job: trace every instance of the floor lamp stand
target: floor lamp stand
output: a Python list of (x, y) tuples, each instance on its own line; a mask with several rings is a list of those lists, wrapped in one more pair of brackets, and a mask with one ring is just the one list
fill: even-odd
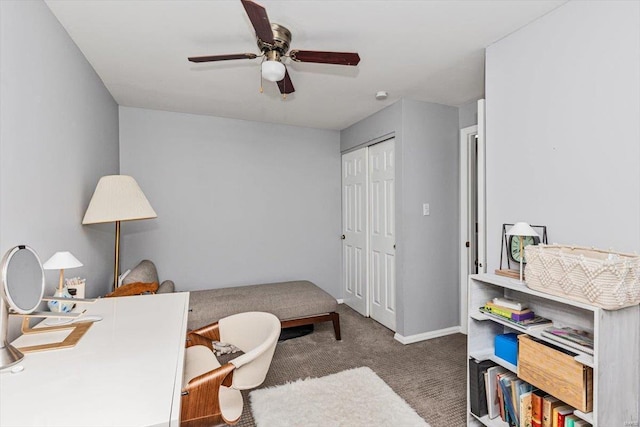
[(115, 245), (114, 256), (115, 260), (114, 265), (114, 277), (113, 290), (115, 291), (118, 287), (118, 282), (120, 266), (119, 247), (120, 249), (120, 225), (121, 227), (120, 221), (115, 221)]

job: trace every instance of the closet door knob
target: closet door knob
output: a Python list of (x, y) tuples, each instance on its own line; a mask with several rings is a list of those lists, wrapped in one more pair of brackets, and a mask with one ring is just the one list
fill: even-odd
[(345, 240), (346, 238), (347, 237), (343, 234), (341, 237), (342, 240)]

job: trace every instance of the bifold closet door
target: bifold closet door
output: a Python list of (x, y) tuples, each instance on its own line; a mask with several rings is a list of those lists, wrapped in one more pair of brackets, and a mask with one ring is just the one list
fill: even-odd
[(374, 319), (395, 332), (396, 320), (395, 246), (396, 242), (395, 223), (395, 144), (393, 139), (368, 147), (369, 191), (369, 279), (370, 316)]
[(343, 280), (344, 302), (349, 306), (364, 316), (369, 316), (368, 305), (367, 282), (368, 269), (367, 258), (367, 217), (368, 201), (367, 176), (368, 172), (367, 165), (367, 147), (342, 155), (342, 199), (343, 247)]

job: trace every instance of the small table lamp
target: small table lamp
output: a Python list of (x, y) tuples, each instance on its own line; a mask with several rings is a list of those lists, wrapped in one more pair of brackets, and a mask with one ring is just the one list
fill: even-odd
[(508, 236), (516, 236), (520, 237), (519, 241), (520, 249), (520, 258), (519, 265), (520, 263), (519, 278), (520, 282), (524, 281), (523, 280), (523, 261), (524, 255), (523, 251), (524, 249), (522, 236), (534, 236), (539, 237), (538, 233), (528, 224), (524, 222), (518, 222), (511, 227), (505, 234)]
[(120, 221), (126, 221), (156, 218), (157, 216), (146, 197), (133, 177), (124, 175), (111, 175), (100, 178), (81, 224), (90, 224), (115, 222), (114, 277), (113, 291), (118, 287), (118, 281), (120, 262)]
[[(62, 252), (57, 252), (43, 264), (43, 268), (47, 270), (53, 270), (60, 269), (59, 278), (59, 284), (58, 288), (54, 294), (54, 297), (65, 298), (71, 298), (71, 295), (65, 292), (64, 287), (64, 269), (80, 267), (84, 265), (68, 251), (60, 251)], [(64, 312), (70, 311), (74, 304), (68, 304), (57, 301), (50, 301), (48, 305), (51, 311)]]

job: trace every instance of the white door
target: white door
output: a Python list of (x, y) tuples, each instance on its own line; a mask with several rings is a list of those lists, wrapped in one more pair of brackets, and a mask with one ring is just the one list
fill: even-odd
[(371, 317), (387, 327), (395, 331), (396, 321), (395, 252), (395, 215), (394, 211), (395, 201), (395, 169), (394, 140), (392, 139), (369, 147), (369, 186), (370, 220), (369, 224), (370, 254), (369, 264), (370, 302)]
[(343, 242), (343, 278), (344, 302), (364, 316), (369, 316), (367, 293), (367, 210), (368, 206), (367, 199), (367, 147), (342, 155), (342, 196)]

